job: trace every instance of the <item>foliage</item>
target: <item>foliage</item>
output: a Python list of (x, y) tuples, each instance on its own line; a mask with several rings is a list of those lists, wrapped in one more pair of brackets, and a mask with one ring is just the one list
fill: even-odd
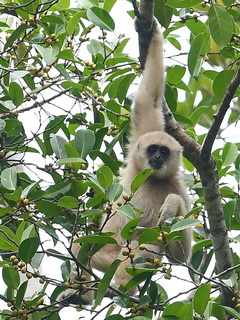
[[(123, 238), (127, 239), (127, 250), (138, 225), (137, 211), (130, 204), (131, 195), (127, 195), (119, 182), (119, 170), (123, 166), (118, 154), (124, 154), (129, 128), (129, 115), (131, 99), (128, 95), (129, 87), (140, 75), (137, 59), (129, 56), (125, 47), (129, 40), (122, 35), (112, 38), (115, 22), (111, 15), (113, 7), (117, 5), (116, 0), (82, 0), (75, 3), (68, 0), (32, 1), (17, 0), (11, 1), (2, 0), (0, 10), (1, 51), (0, 64), (0, 147), (1, 192), (0, 213), (0, 245), (2, 278), (7, 287), (0, 297), (4, 305), (1, 312), (1, 319), (60, 319), (59, 312), (63, 307), (56, 302), (58, 294), (69, 286), (81, 290), (80, 286), (68, 281), (69, 272), (77, 263), (78, 269), (102, 246), (116, 241), (111, 234), (102, 234), (99, 222), (102, 216), (115, 214), (111, 204), (118, 202), (118, 211), (129, 218), (129, 222), (122, 231)], [(160, 0), (156, 4), (155, 15), (165, 29), (164, 35), (170, 49), (166, 54), (170, 63), (166, 70), (166, 99), (175, 117), (185, 128), (186, 132), (201, 145), (206, 134), (198, 134), (198, 127), (208, 130), (240, 62), (240, 46), (239, 29), (240, 9), (238, 1)], [(118, 292), (107, 308), (101, 303), (120, 261), (114, 261), (101, 280), (96, 275), (94, 285), (99, 288), (94, 305), (95, 311), (103, 319), (102, 312), (108, 310), (104, 319), (152, 319), (154, 313), (161, 319), (193, 319), (194, 315), (205, 319), (214, 316), (218, 319), (224, 319), (224, 311), (240, 320), (239, 312), (229, 306), (221, 306), (218, 289), (220, 284), (214, 269), (215, 263), (207, 216), (205, 210), (202, 186), (195, 168), (187, 159), (183, 159), (186, 182), (192, 196), (193, 208), (184, 221), (173, 221), (173, 225), (162, 230), (155, 228), (142, 230), (139, 239), (139, 245), (163, 239), (167, 242), (178, 239), (180, 230), (194, 226), (194, 241), (191, 265), (183, 267), (189, 272), (188, 282), (192, 285), (186, 292), (183, 281), (173, 296), (179, 297), (174, 303), (167, 290), (174, 278), (182, 279), (180, 266), (167, 261), (161, 262), (155, 258), (145, 263), (148, 268), (128, 270), (135, 275), (127, 287), (142, 284), (139, 296), (133, 298), (122, 292)], [(225, 141), (224, 130), (236, 122), (239, 116), (239, 99), (234, 99), (231, 109), (218, 137), (218, 145), (213, 153), (218, 169), (226, 223), (229, 231), (229, 239), (233, 247), (232, 254), (236, 272), (225, 284), (235, 291), (238, 283), (240, 258), (234, 245), (240, 241), (237, 232), (240, 228), (239, 189), (240, 165), (239, 142)], [(52, 257), (61, 270), (62, 278), (56, 279), (42, 271)], [(131, 184), (133, 194), (150, 173), (146, 171), (139, 174)], [(78, 262), (72, 253), (70, 245), (76, 237), (82, 245)], [(183, 300), (182, 295), (193, 291), (193, 300)], [(188, 36), (189, 50), (184, 47), (184, 34)], [(40, 282), (41, 287), (34, 290), (34, 280)], [(239, 301), (237, 297), (234, 304), (239, 308)], [(199, 223), (189, 217), (199, 218)], [(239, 88), (234, 96), (239, 96)], [(171, 50), (177, 52), (173, 57)], [(33, 294), (28, 295), (29, 288)], [(183, 56), (184, 60), (177, 62)]]

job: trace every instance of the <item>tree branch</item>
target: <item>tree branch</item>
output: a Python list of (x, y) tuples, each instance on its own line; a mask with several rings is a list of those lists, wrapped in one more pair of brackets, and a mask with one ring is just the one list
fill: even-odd
[(209, 130), (202, 148), (201, 153), (202, 158), (206, 160), (210, 158), (211, 153), (213, 144), (221, 125), (225, 115), (227, 111), (230, 107), (230, 103), (233, 98), (236, 91), (240, 84), (240, 67), (239, 67), (236, 75), (232, 82), (230, 84), (225, 94), (219, 109), (218, 113), (214, 116), (214, 120), (211, 126), (210, 130)]

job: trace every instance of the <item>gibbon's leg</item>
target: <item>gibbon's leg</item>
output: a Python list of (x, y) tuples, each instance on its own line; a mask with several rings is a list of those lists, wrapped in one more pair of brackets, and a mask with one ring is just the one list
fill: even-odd
[[(174, 194), (169, 194), (166, 198), (160, 210), (160, 217), (158, 223), (158, 225), (164, 224), (165, 221), (170, 218), (179, 216), (183, 216), (189, 211), (186, 205), (181, 196)], [(181, 262), (187, 262), (190, 256), (191, 250), (191, 235), (192, 233), (190, 229), (186, 229), (181, 232), (184, 239), (183, 241), (177, 241), (169, 243), (166, 249), (166, 251), (172, 259)]]
[[(60, 296), (58, 300), (64, 304), (68, 305), (70, 304), (83, 306), (81, 305), (91, 305), (93, 301), (94, 291), (90, 289), (92, 277), (87, 271), (82, 271), (81, 276), (83, 275), (87, 278), (84, 282), (88, 282), (90, 283), (85, 285), (90, 288), (86, 288), (79, 292), (77, 290), (71, 289), (65, 290)], [(95, 254), (91, 257), (90, 262), (89, 268), (93, 268), (103, 272), (105, 272), (112, 262), (117, 259), (119, 255), (120, 249), (117, 245), (107, 245), (102, 248)], [(79, 244), (73, 244), (72, 249), (73, 254), (77, 257), (80, 246)], [(70, 282), (72, 283), (76, 282), (77, 283), (80, 281), (76, 279), (76, 274), (72, 273), (70, 276)]]
[[(138, 258), (145, 258), (145, 259), (149, 258), (153, 258), (153, 255), (157, 257), (161, 250), (162, 245), (158, 243), (156, 244), (146, 244), (143, 246), (147, 249), (145, 250), (140, 250), (138, 247), (138, 241), (136, 240), (132, 240), (131, 243), (131, 248), (138, 248), (133, 250), (134, 254), (134, 260)], [(126, 268), (131, 268), (131, 259), (129, 258), (125, 258), (119, 266), (115, 274), (115, 283), (116, 287), (119, 287), (119, 285), (126, 285), (132, 278), (132, 276), (127, 273)], [(136, 294), (137, 290), (136, 286), (128, 291), (128, 294), (132, 295)], [(123, 260), (122, 251), (119, 255), (119, 259)], [(144, 268), (145, 266), (145, 262), (143, 266)]]
[(162, 111), (162, 106), (164, 87), (164, 77), (163, 54), (163, 39), (160, 26), (156, 20), (153, 21), (153, 29), (144, 71), (134, 99), (134, 103), (132, 111), (131, 121), (132, 127), (132, 135), (129, 141), (135, 141), (142, 135), (148, 132), (159, 131), (164, 131), (164, 123)]

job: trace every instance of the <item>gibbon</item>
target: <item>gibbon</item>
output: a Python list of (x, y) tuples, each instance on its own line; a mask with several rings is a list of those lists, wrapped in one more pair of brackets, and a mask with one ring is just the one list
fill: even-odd
[[(181, 163), (182, 147), (176, 140), (164, 131), (164, 119), (162, 107), (164, 88), (163, 43), (163, 39), (159, 24), (154, 19), (152, 35), (143, 75), (134, 99), (134, 105), (131, 116), (131, 122), (132, 128), (125, 168), (122, 173), (121, 183), (125, 189), (129, 190), (132, 181), (138, 173), (147, 168), (152, 168), (151, 174), (136, 192), (130, 201), (133, 206), (140, 209), (143, 213), (139, 223), (140, 227), (153, 227), (161, 225), (169, 218), (185, 215), (190, 209), (189, 199), (179, 169)], [(131, 265), (131, 259), (123, 257), (122, 251), (127, 242), (121, 238), (121, 231), (129, 219), (117, 211), (112, 217), (103, 223), (103, 232), (113, 232), (118, 245), (106, 245), (91, 257), (91, 267), (103, 272), (117, 259), (123, 260), (115, 273), (114, 286), (125, 285), (132, 277), (124, 270)], [(171, 242), (167, 244), (165, 251), (168, 257), (178, 262), (187, 262), (190, 256), (191, 248), (191, 230), (182, 230), (184, 240)], [(93, 297), (92, 290), (88, 290), (85, 294), (79, 295), (72, 289), (62, 292), (61, 299), (70, 304), (91, 304)], [(160, 253), (164, 244), (160, 242), (145, 245), (146, 250), (138, 250), (137, 236), (130, 245), (134, 250), (134, 259), (141, 257), (151, 259), (154, 253)], [(79, 245), (73, 244), (73, 250), (77, 256)], [(137, 289), (131, 289), (128, 294), (135, 294)], [(86, 274), (88, 281), (90, 276)]]

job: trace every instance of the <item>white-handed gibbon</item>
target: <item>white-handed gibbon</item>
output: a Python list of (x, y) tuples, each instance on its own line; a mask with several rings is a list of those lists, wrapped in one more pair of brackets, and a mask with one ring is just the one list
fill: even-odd
[[(169, 218), (185, 215), (190, 210), (189, 199), (181, 175), (179, 167), (181, 162), (182, 147), (176, 140), (164, 131), (164, 118), (162, 109), (164, 86), (163, 45), (163, 39), (159, 24), (154, 19), (152, 35), (143, 75), (134, 99), (134, 104), (131, 116), (131, 122), (132, 128), (125, 168), (122, 172), (121, 184), (129, 191), (131, 183), (135, 176), (144, 169), (152, 168), (151, 174), (136, 192), (130, 201), (133, 206), (140, 209), (143, 213), (139, 223), (139, 227), (153, 227), (161, 225)], [(130, 221), (127, 217), (116, 211), (112, 218), (106, 220), (103, 224), (102, 232), (113, 232), (118, 245), (106, 245), (91, 257), (91, 267), (103, 272), (117, 259), (123, 260), (116, 272), (113, 286), (125, 285), (132, 277), (124, 270), (131, 265), (131, 259), (123, 256), (122, 251), (127, 242), (121, 237), (121, 229)], [(178, 262), (187, 262), (190, 256), (191, 248), (191, 230), (182, 230), (183, 240), (168, 243), (165, 249), (167, 256)], [(144, 245), (147, 250), (139, 250), (137, 237), (131, 241), (130, 247), (134, 249), (134, 259), (142, 257), (148, 259), (153, 257), (153, 253), (162, 253), (163, 243), (159, 242)], [(68, 289), (61, 296), (68, 304), (91, 304), (93, 297), (92, 291), (88, 290), (85, 294), (79, 295), (72, 289)], [(80, 245), (74, 245), (73, 249), (77, 255)], [(137, 289), (131, 289), (128, 294), (135, 294)], [(89, 274), (86, 279), (90, 279)]]

